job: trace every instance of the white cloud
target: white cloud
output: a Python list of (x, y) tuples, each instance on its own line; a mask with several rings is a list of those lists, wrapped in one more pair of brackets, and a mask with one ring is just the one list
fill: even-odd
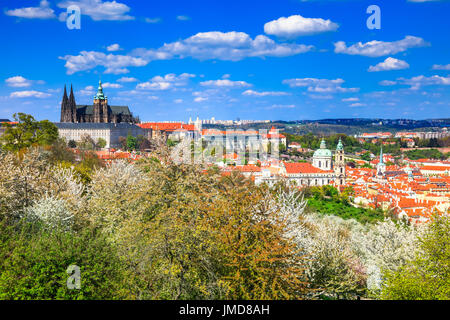
[(115, 43), (117, 44), (113, 44), (109, 46), (107, 46), (107, 51), (112, 52), (122, 50), (119, 44)]
[(450, 70), (450, 64), (444, 65), (440, 65), (436, 64), (432, 66), (432, 69), (435, 70)]
[(157, 49), (138, 49), (134, 50), (133, 54), (149, 60), (165, 60), (177, 58), (182, 59), (188, 57), (200, 60), (205, 60), (216, 59), (230, 61), (238, 61), (250, 57), (285, 57), (307, 52), (314, 47), (300, 44), (280, 44), (269, 38), (263, 35), (259, 35), (252, 39), (247, 33), (233, 31), (227, 32), (212, 31), (208, 32), (198, 33), (186, 39), (166, 44)]
[(156, 76), (146, 82), (140, 83), (136, 86), (137, 89), (148, 90), (167, 90), (176, 87), (187, 85), (188, 79), (195, 77), (195, 75), (187, 73), (183, 73), (178, 76), (175, 74), (167, 74), (164, 76)]
[(87, 96), (94, 95), (95, 93), (95, 88), (92, 86), (86, 86), (85, 88), (79, 91), (81, 95)]
[(344, 102), (354, 102), (359, 101), (359, 98), (355, 97), (351, 97), (349, 98), (345, 98), (341, 100)]
[(442, 77), (437, 75), (435, 75), (428, 77), (421, 75), (419, 76), (413, 77), (409, 79), (401, 78), (396, 79), (402, 84), (408, 85), (411, 86), (411, 89), (416, 90), (423, 86), (434, 85), (450, 85), (450, 76), (446, 77)]
[(194, 102), (202, 102), (208, 100), (208, 98), (204, 97), (196, 97), (194, 100)]
[(200, 60), (208, 60), (215, 59), (229, 61), (238, 61), (250, 57), (285, 57), (307, 52), (312, 50), (313, 46), (298, 44), (286, 43), (280, 44), (269, 38), (263, 35), (259, 35), (252, 39), (248, 34), (241, 32), (228, 32), (226, 33), (216, 31), (212, 32), (199, 33), (186, 39), (166, 44), (157, 49), (134, 49), (131, 55), (116, 55), (93, 51), (81, 51), (79, 55), (68, 55), (59, 58), (66, 61), (67, 74), (93, 69), (98, 66), (103, 66), (107, 68), (106, 73), (120, 74), (129, 72), (126, 67), (133, 66), (146, 66), (150, 61), (159, 60), (182, 59), (189, 57)]
[(283, 80), (282, 84), (288, 84), (291, 88), (302, 87), (307, 87), (308, 92), (322, 93), (345, 92), (355, 92), (359, 91), (359, 88), (344, 88), (341, 86), (345, 81), (342, 79), (337, 79), (331, 80), (327, 79), (305, 78), (297, 78), (293, 79), (289, 79)]
[(119, 21), (134, 20), (135, 18), (127, 14), (131, 9), (125, 4), (114, 1), (91, 0), (86, 0), (72, 1), (63, 1), (58, 4), (58, 7), (66, 9), (68, 7), (72, 5), (76, 5), (80, 7), (82, 14), (91, 17), (95, 21), (100, 21), (104, 20), (113, 21)]
[(262, 97), (267, 96), (283, 96), (290, 95), (290, 94), (286, 92), (274, 91), (264, 91), (260, 92), (252, 90), (247, 90), (242, 93), (243, 95), (252, 96)]
[(365, 104), (361, 103), (354, 103), (349, 105), (351, 106), (349, 107), (358, 107), (365, 106)]
[(161, 22), (163, 20), (160, 18), (145, 18), (145, 22), (149, 23), (154, 24)]
[(264, 25), (264, 29), (265, 33), (271, 35), (275, 35), (279, 37), (288, 38), (293, 38), (301, 36), (310, 35), (325, 32), (332, 31), (336, 31), (339, 26), (335, 23), (330, 20), (326, 20), (319, 18), (306, 18), (299, 15), (293, 15), (289, 17), (282, 17), (278, 19), (269, 22)]
[(54, 14), (54, 10), (49, 7), (49, 2), (45, 0), (42, 0), (39, 7), (28, 7), (15, 9), (6, 11), (5, 14), (9, 16), (13, 16), (22, 18), (35, 19), (51, 19), (56, 18), (56, 15)]
[(178, 15), (176, 18), (177, 20), (184, 21), (190, 20), (190, 17), (189, 17), (185, 15)]
[(347, 47), (345, 42), (341, 41), (334, 43), (335, 48), (334, 52), (352, 55), (359, 55), (371, 57), (377, 57), (395, 54), (401, 52), (403, 52), (410, 48), (427, 46), (428, 44), (422, 38), (418, 37), (411, 36), (407, 36), (403, 39), (398, 41), (388, 42), (378, 41), (376, 40), (365, 43), (359, 42), (351, 46)]
[(387, 57), (384, 62), (381, 62), (374, 66), (370, 66), (368, 70), (370, 72), (388, 71), (393, 70), (398, 70), (405, 69), (409, 68), (409, 64), (405, 61), (393, 58), (391, 57)]
[(383, 86), (390, 86), (395, 85), (398, 83), (395, 81), (388, 80), (384, 80), (378, 83)]
[(97, 66), (102, 66), (106, 68), (105, 73), (119, 74), (128, 73), (129, 71), (126, 67), (134, 66), (132, 67), (144, 66), (148, 64), (148, 61), (138, 57), (134, 57), (126, 55), (119, 55), (109, 54), (93, 51), (81, 51), (78, 56), (67, 55), (59, 58), (66, 61), (65, 66), (69, 75), (82, 71), (93, 69)]
[(313, 99), (328, 100), (335, 98), (332, 96), (334, 95), (329, 95), (315, 94), (309, 94), (308, 96)]
[(292, 105), (285, 105), (277, 104), (273, 104), (275, 105), (270, 105), (272, 106), (265, 108), (269, 110), (276, 109), (291, 109), (296, 107), (297, 106), (290, 104)]
[(104, 88), (112, 88), (116, 89), (118, 88), (122, 88), (122, 85), (119, 84), (106, 82), (107, 83), (103, 83), (102, 86)]
[(173, 101), (177, 104), (179, 104), (183, 102), (183, 99), (176, 99)]
[(46, 98), (51, 96), (51, 94), (46, 93), (33, 90), (29, 91), (20, 91), (12, 92), (10, 95), (11, 98), (28, 98), (32, 97), (37, 98)]
[(221, 79), (217, 80), (210, 80), (202, 82), (200, 82), (200, 85), (205, 86), (220, 87), (237, 88), (248, 87), (252, 86), (252, 85), (244, 81), (233, 81), (226, 79)]
[(13, 87), (26, 87), (30, 86), (32, 81), (25, 78), (21, 76), (14, 76), (5, 80), (8, 86)]
[(139, 80), (133, 77), (123, 77), (119, 79), (118, 78), (117, 82), (125, 82), (123, 83), (135, 82), (139, 81)]

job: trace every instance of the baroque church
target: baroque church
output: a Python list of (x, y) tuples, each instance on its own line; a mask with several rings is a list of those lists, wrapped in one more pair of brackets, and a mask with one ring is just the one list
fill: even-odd
[[(325, 140), (322, 139), (319, 149), (315, 151), (312, 159), (312, 163), (295, 163), (283, 162), (280, 173), (292, 183), (294, 183), (298, 186), (320, 186), (332, 184), (338, 186), (346, 185), (346, 169), (344, 147), (340, 138), (334, 154), (334, 162), (333, 159), (333, 154), (331, 150), (327, 148)], [(262, 178), (260, 182), (267, 182), (271, 185), (271, 180), (276, 181), (276, 178), (270, 178), (268, 179)]]
[(75, 99), (72, 86), (71, 85), (70, 96), (67, 96), (66, 85), (64, 88), (64, 93), (61, 105), (61, 116), (60, 123), (127, 123), (134, 124), (139, 123), (139, 119), (134, 117), (127, 106), (110, 106), (108, 103), (108, 98), (104, 95), (101, 81), (100, 80), (97, 93), (94, 97), (93, 105), (76, 105)]

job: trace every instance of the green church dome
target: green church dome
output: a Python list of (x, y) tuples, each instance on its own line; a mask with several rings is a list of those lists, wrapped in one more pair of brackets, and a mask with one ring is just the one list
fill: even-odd
[(314, 153), (313, 157), (332, 157), (332, 151), (326, 148), (326, 144), (324, 139), (322, 139), (320, 147), (320, 149), (316, 150)]

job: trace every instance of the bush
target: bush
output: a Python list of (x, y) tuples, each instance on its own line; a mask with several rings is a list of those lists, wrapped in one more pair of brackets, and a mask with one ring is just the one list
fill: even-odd
[[(120, 260), (114, 248), (95, 230), (88, 228), (78, 233), (59, 231), (60, 230), (51, 231), (36, 224), (31, 225), (7, 226), (3, 223), (0, 227), (0, 299), (120, 299), (127, 298), (126, 283), (126, 276)], [(78, 265), (81, 270), (81, 289), (68, 290), (66, 282), (69, 276), (66, 271), (70, 265)]]

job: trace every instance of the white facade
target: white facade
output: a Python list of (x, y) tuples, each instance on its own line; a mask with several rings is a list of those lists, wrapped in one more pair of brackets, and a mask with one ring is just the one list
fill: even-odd
[(119, 146), (119, 137), (127, 137), (129, 134), (135, 137), (141, 135), (147, 138), (148, 130), (140, 128), (139, 126), (133, 124), (123, 123), (54, 123), (58, 128), (59, 136), (66, 139), (67, 142), (71, 140), (78, 142), (86, 135), (90, 136), (96, 142), (100, 137), (106, 141), (106, 148), (116, 147)]

